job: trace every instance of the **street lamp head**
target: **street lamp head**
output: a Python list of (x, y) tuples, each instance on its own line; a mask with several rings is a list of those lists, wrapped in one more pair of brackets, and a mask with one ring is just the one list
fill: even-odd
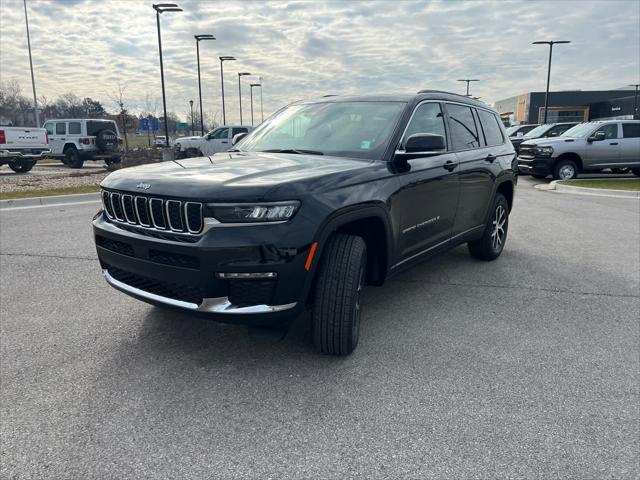
[(220, 56), (219, 58), (221, 62), (224, 61), (236, 60), (236, 58), (232, 56)]
[(166, 4), (162, 3), (164, 4), (154, 4), (153, 7), (159, 15), (160, 14), (166, 12), (179, 12), (184, 11), (176, 4)]
[(192, 107), (194, 103), (194, 101), (193, 100), (189, 100), (190, 106)]
[(570, 41), (534, 41), (536, 42), (532, 42), (532, 44), (544, 44), (548, 45), (561, 44), (567, 44), (572, 42)]
[(238, 76), (247, 76), (252, 74), (249, 72), (240, 72), (239, 71)]
[(250, 84), (250, 87), (261, 87), (261, 84), (259, 83), (254, 83)]
[(204, 40), (216, 40), (215, 36), (210, 34), (202, 34), (198, 35), (194, 35), (194, 37), (197, 41)]

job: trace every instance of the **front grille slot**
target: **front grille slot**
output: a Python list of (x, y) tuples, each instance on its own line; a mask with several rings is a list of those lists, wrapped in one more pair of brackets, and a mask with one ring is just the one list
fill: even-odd
[(170, 230), (182, 232), (183, 228), (181, 202), (173, 200), (166, 200), (166, 210), (168, 223)]
[(231, 303), (236, 306), (241, 307), (256, 305), (270, 305), (271, 303), (276, 284), (276, 280), (252, 280), (229, 280), (228, 298)]
[(111, 203), (114, 213), (115, 219), (121, 221), (125, 221), (124, 214), (121, 202), (121, 195), (118, 193), (111, 193)]
[(204, 296), (202, 289), (196, 285), (169, 282), (144, 276), (115, 267), (109, 265), (103, 262), (102, 265), (109, 273), (115, 279), (137, 289), (167, 298), (193, 303), (198, 305), (202, 303)]
[(150, 201), (150, 207), (152, 223), (155, 228), (166, 230), (167, 228), (164, 214), (163, 201), (157, 198), (152, 198)]
[(132, 225), (150, 230), (175, 232), (184, 234), (188, 237), (202, 232), (204, 224), (202, 203), (189, 201), (185, 202), (172, 199), (152, 198), (144, 196), (106, 190), (102, 190), (101, 197), (107, 217), (116, 223), (120, 223), (122, 228), (126, 228), (124, 224)]
[(130, 244), (123, 242), (111, 239), (101, 236), (96, 236), (95, 240), (97, 245), (113, 252), (129, 256), (135, 256), (133, 248)]
[(139, 196), (135, 198), (135, 207), (138, 219), (141, 226), (147, 227), (151, 227), (151, 222), (148, 210), (147, 203), (147, 198)]

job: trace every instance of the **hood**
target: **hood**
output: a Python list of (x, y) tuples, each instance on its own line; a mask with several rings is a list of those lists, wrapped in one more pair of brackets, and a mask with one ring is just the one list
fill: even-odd
[(179, 137), (174, 140), (174, 142), (189, 141), (198, 140), (202, 138), (204, 138), (200, 136), (187, 136), (183, 137)]
[(525, 145), (540, 146), (550, 146), (557, 145), (561, 143), (569, 143), (577, 141), (572, 137), (555, 137), (553, 138), (543, 138), (531, 139), (527, 140), (521, 144), (521, 147)]
[(204, 200), (248, 201), (263, 200), (267, 192), (285, 184), (295, 184), (296, 188), (291, 190), (308, 192), (313, 184), (321, 177), (325, 178), (332, 175), (343, 175), (353, 178), (358, 170), (366, 169), (373, 164), (383, 164), (385, 162), (328, 156), (249, 152), (215, 154), (210, 157), (200, 157), (145, 165), (117, 170), (103, 180), (101, 187), (144, 194)]

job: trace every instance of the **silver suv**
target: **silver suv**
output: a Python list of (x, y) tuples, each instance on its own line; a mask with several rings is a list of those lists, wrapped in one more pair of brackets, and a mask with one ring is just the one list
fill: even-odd
[(550, 174), (556, 179), (574, 179), (582, 172), (596, 172), (609, 168), (616, 172), (632, 171), (640, 177), (640, 120), (613, 120), (611, 121), (596, 121), (579, 124), (568, 130), (559, 137), (526, 141), (520, 145), (518, 159), (518, 170), (523, 173), (527, 173), (536, 178), (543, 178)]

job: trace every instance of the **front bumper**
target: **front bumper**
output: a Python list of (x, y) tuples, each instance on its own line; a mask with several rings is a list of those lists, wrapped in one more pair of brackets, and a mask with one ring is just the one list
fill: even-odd
[(551, 157), (541, 157), (537, 156), (524, 158), (519, 155), (517, 159), (518, 171), (520, 173), (534, 175), (548, 175), (552, 173), (554, 159)]
[[(190, 241), (174, 241), (166, 235), (162, 238), (151, 237), (141, 229), (112, 223), (102, 211), (94, 218), (93, 225), (97, 252), (104, 278), (113, 287), (133, 297), (149, 303), (177, 309), (223, 322), (263, 325), (277, 325), (286, 323), (304, 308), (312, 275), (304, 268), (312, 241), (302, 238), (300, 233), (304, 228), (292, 228), (287, 224), (275, 225), (210, 228), (201, 235), (190, 237)], [(240, 273), (276, 272), (276, 279), (219, 279), (217, 273)]]

